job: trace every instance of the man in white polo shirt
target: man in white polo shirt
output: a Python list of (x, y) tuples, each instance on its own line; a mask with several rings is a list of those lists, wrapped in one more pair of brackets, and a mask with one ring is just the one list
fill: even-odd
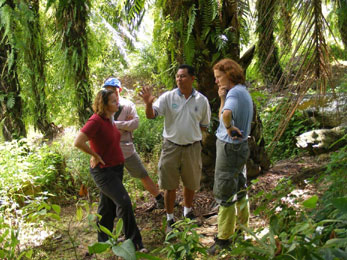
[(195, 192), (200, 188), (201, 170), (202, 166), (201, 155), (201, 150), (202, 130), (204, 130), (209, 126), (211, 113), (209, 103), (206, 97), (193, 88), (193, 83), (195, 79), (194, 72), (194, 68), (188, 65), (181, 65), (178, 70), (176, 77), (177, 88), (163, 94), (154, 102), (155, 97), (151, 93), (149, 87), (143, 87), (140, 95), (143, 99), (146, 105), (146, 117), (153, 120), (156, 116), (165, 116), (163, 135), (164, 139), (159, 164), (159, 184), (161, 189), (165, 190), (164, 195), (165, 207), (167, 214), (167, 232), (171, 231), (174, 220), (173, 214), (176, 195), (176, 190), (179, 186), (180, 178), (183, 182), (184, 212), (184, 216), (191, 219), (195, 218), (192, 209), (192, 205)]

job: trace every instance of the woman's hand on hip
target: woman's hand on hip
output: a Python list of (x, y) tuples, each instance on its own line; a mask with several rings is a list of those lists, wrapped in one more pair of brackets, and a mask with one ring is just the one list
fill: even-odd
[(91, 168), (95, 168), (100, 162), (103, 165), (105, 165), (105, 163), (99, 155), (94, 155), (96, 156), (92, 156), (90, 160), (90, 164)]

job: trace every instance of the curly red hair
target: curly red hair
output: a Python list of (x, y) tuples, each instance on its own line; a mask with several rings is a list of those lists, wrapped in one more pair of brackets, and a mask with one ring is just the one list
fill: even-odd
[(231, 59), (227, 58), (221, 60), (213, 66), (213, 70), (218, 70), (224, 72), (228, 77), (234, 84), (245, 84), (245, 79), (244, 72), (241, 66), (235, 61)]

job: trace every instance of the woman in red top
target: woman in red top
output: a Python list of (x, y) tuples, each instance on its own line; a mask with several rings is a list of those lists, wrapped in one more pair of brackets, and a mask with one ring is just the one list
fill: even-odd
[[(120, 145), (120, 134), (113, 120), (113, 115), (118, 109), (118, 97), (117, 93), (109, 90), (100, 90), (96, 97), (93, 106), (94, 113), (80, 131), (73, 144), (82, 151), (91, 155), (91, 166), (90, 171), (93, 178), (100, 191), (102, 196), (107, 196), (115, 204), (118, 217), (122, 218), (123, 222), (123, 229), (126, 239), (131, 239), (137, 251), (143, 249), (142, 238), (136, 223), (130, 198), (122, 183), (123, 175), (123, 166), (124, 160)], [(102, 217), (98, 224), (107, 228), (112, 232), (114, 224), (114, 217), (109, 218), (105, 213), (110, 205), (103, 204), (101, 199), (101, 203), (99, 203), (98, 212)], [(98, 230), (98, 242), (104, 242), (108, 240), (108, 235)], [(89, 141), (90, 146), (86, 143)]]

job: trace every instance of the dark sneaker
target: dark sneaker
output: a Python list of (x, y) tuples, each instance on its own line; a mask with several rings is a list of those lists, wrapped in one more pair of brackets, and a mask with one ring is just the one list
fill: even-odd
[(93, 254), (89, 253), (89, 252), (88, 250), (85, 254), (83, 259), (91, 259), (93, 256)]
[(164, 197), (162, 196), (161, 195), (160, 199), (156, 200), (155, 204), (155, 208), (158, 209), (163, 209), (165, 208), (164, 203)]
[(193, 219), (198, 226), (202, 226), (203, 224), (203, 222), (201, 218), (196, 216), (195, 215), (193, 212), (194, 211), (190, 211), (186, 216), (183, 217), (187, 218), (191, 221), (193, 221)]
[(167, 234), (173, 230), (173, 226), (175, 222), (172, 218), (171, 220), (167, 221), (166, 231), (166, 235)]
[(231, 244), (229, 240), (225, 240), (219, 239), (216, 236), (215, 240), (215, 243), (208, 249), (208, 253), (211, 255), (216, 255), (220, 253), (223, 249), (225, 249), (229, 248)]
[(194, 211), (191, 211), (184, 217), (189, 219), (192, 220), (196, 219), (196, 217), (194, 213), (192, 212)]

